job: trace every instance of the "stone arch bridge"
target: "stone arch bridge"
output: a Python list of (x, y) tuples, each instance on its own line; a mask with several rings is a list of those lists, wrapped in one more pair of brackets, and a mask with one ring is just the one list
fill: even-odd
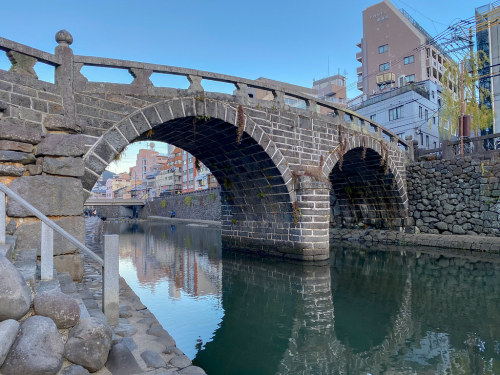
[[(340, 106), (263, 82), (190, 69), (105, 58), (74, 55), (70, 46), (74, 40), (66, 30), (56, 33), (57, 44), (54, 55), (0, 37), (0, 49), (6, 52), (12, 66), (9, 71), (0, 70), (0, 140), (2, 152), (2, 179), (51, 216), (79, 216), (89, 192), (103, 171), (127, 145), (134, 141), (150, 139), (174, 144), (191, 153), (208, 166), (222, 187), (222, 235), (227, 247), (249, 248), (265, 253), (303, 260), (323, 260), (329, 257), (329, 225), (367, 225), (390, 228), (403, 226), (407, 215), (407, 202), (405, 165), (412, 154), (412, 144), (372, 121)], [(85, 66), (113, 68), (128, 71), (134, 79), (129, 85), (89, 81), (80, 71)], [(191, 85), (185, 90), (154, 86), (150, 79), (152, 73), (185, 76)], [(203, 84), (205, 80), (235, 85), (232, 95), (204, 91)], [(36, 63), (54, 67), (55, 83), (39, 80), (34, 69)], [(21, 217), (27, 213), (9, 204), (8, 216)], [(271, 100), (258, 100), (251, 95), (252, 90), (263, 90)], [(294, 98), (301, 108), (286, 105), (285, 98)]]

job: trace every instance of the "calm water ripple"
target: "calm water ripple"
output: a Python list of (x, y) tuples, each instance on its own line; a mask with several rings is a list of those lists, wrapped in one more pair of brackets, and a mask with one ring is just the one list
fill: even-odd
[(426, 252), (422, 249), (396, 248), (371, 248), (342, 244), (333, 245), (330, 265), (307, 265), (222, 252), (219, 229), (149, 222), (140, 224), (106, 223), (103, 232), (120, 234), (120, 273), (162, 324), (176, 340), (179, 347), (210, 375), (351, 374), (500, 374), (500, 266), (497, 259), (476, 259), (464, 256), (438, 255)]

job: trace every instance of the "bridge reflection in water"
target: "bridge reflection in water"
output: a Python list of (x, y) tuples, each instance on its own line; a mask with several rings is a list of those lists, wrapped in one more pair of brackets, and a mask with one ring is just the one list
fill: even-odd
[(418, 373), (435, 374), (500, 374), (500, 267), (498, 263), (462, 257), (440, 256), (397, 248), (380, 251), (338, 244), (332, 252), (330, 265), (309, 265), (290, 263), (221, 251), (219, 232), (215, 229), (181, 225), (175, 226), (150, 224), (106, 224), (105, 232), (121, 233), (121, 273), (177, 341), (179, 347), (210, 374), (410, 374)]

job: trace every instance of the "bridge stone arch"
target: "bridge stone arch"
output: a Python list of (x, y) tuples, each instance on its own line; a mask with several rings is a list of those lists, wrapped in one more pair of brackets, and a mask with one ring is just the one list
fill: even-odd
[[(70, 214), (79, 217), (83, 211), (83, 199), (103, 170), (128, 143), (153, 132), (153, 139), (177, 137), (178, 142), (169, 141), (195, 154), (199, 151), (189, 137), (204, 135), (203, 126), (219, 127), (222, 135), (231, 130), (231, 141), (219, 157), (234, 160), (231, 155), (243, 152), (247, 157), (255, 155), (254, 164), (241, 163), (230, 167), (242, 168), (248, 172), (267, 171), (262, 179), (253, 178), (254, 199), (237, 201), (244, 195), (226, 188), (225, 214), (223, 235), (229, 248), (252, 248), (260, 252), (304, 260), (323, 260), (329, 258), (330, 176), (342, 149), (347, 163), (365, 138), (379, 156), (382, 148), (389, 150), (388, 165), (396, 183), (397, 204), (404, 219), (406, 213), (405, 162), (412, 157), (412, 144), (371, 120), (338, 105), (291, 90), (278, 84), (186, 68), (73, 54), (73, 37), (64, 29), (56, 34), (57, 46), (53, 55), (0, 37), (0, 50), (7, 52), (12, 65), (10, 71), (0, 71), (0, 112), (1, 138), (30, 143), (24, 162), (33, 166), (10, 168), (7, 172), (10, 181), (19, 178), (23, 184), (36, 185), (38, 180), (57, 181), (60, 190), (78, 189), (77, 207)], [(80, 72), (83, 67), (118, 69), (130, 73), (134, 80), (129, 84), (90, 81)], [(153, 74), (185, 76), (191, 84), (187, 90), (156, 86), (149, 78)], [(54, 83), (40, 81), (32, 67), (39, 62), (55, 68)], [(203, 80), (220, 82), (235, 86), (232, 95), (204, 91)], [(197, 155), (222, 180), (229, 175), (213, 156), (213, 167), (208, 155)], [(84, 164), (83, 176), (77, 171), (64, 172), (53, 168), (54, 163), (71, 163), (79, 167)], [(57, 216), (65, 215), (65, 211), (51, 203), (50, 212)], [(230, 182), (244, 189), (251, 189), (247, 181), (241, 179)], [(267, 100), (256, 98), (249, 90), (262, 90)], [(269, 163), (256, 171), (250, 169), (259, 163)], [(14, 164), (20, 155), (9, 154)], [(241, 137), (241, 144), (236, 143), (239, 133)]]
[[(272, 252), (278, 239), (282, 250), (277, 255), (295, 258), (300, 256), (292, 238), (297, 231), (293, 222), (293, 204), (297, 199), (290, 169), (279, 149), (246, 109), (237, 102), (223, 101), (205, 97), (184, 96), (164, 100), (136, 111), (119, 121), (97, 140), (84, 156), (86, 173), (83, 179), (83, 188), (89, 191), (105, 169), (126, 146), (134, 141), (147, 139), (167, 142), (178, 146), (196, 156), (210, 169), (221, 185), (222, 193), (222, 234), (227, 241), (227, 246), (246, 244), (259, 241), (262, 251)], [(241, 241), (245, 236), (249, 241)], [(236, 236), (239, 241), (232, 241)]]
[(404, 226), (408, 204), (406, 181), (406, 172), (404, 166), (405, 157), (402, 150), (392, 143), (385, 142), (380, 138), (373, 137), (362, 132), (356, 133), (349, 132), (347, 138), (339, 133), (339, 145), (335, 152), (329, 154), (324, 164), (323, 172), (328, 178), (332, 185), (331, 192), (332, 215), (331, 222), (334, 226), (340, 225), (345, 226), (366, 225), (384, 228), (396, 228)]

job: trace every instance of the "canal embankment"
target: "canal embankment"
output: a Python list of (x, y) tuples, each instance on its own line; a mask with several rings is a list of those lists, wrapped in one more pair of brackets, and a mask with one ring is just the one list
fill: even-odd
[(462, 250), (472, 252), (486, 252), (494, 254), (500, 254), (500, 237), (483, 236), (473, 235), (452, 235), (440, 234), (418, 233), (419, 234), (386, 230), (368, 229), (343, 229), (333, 228), (330, 232), (330, 239), (341, 241), (358, 242), (366, 244), (389, 244), (403, 246), (412, 245), (433, 248), (442, 248)]
[[(192, 364), (191, 360), (176, 346), (176, 341), (162, 326), (158, 320), (127, 283), (124, 278), (120, 277), (120, 289), (119, 324), (113, 328), (113, 343), (102, 374), (133, 374), (192, 375), (205, 374), (204, 370)], [(100, 307), (102, 299), (102, 270), (99, 264), (86, 257), (82, 284), (85, 289), (90, 291), (87, 296), (92, 296), (94, 306)], [(86, 221), (86, 243), (97, 254), (102, 253), (103, 222), (98, 217), (89, 217)]]

